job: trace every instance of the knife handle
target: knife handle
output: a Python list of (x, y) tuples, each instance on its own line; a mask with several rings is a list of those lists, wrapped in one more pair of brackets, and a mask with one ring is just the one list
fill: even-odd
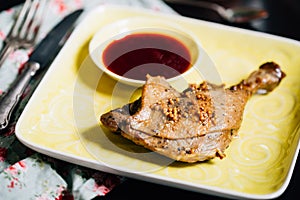
[(1, 130), (5, 129), (8, 125), (10, 120), (11, 115), (14, 109), (20, 100), (20, 99), (31, 79), (36, 73), (40, 66), (38, 63), (34, 62), (29, 62), (25, 64), (24, 68), (19, 76), (14, 82), (11, 87), (8, 91), (0, 100), (0, 130)]

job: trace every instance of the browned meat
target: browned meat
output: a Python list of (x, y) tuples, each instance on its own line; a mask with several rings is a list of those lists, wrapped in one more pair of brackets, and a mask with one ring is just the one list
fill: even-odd
[(232, 135), (236, 135), (241, 125), (244, 109), (249, 97), (255, 93), (267, 93), (273, 90), (286, 75), (275, 62), (269, 62), (260, 66), (259, 70), (253, 72), (247, 79), (243, 80), (238, 84), (229, 88), (224, 88), (224, 85), (215, 85), (204, 81), (200, 85), (192, 84), (183, 92), (179, 92), (170, 86), (163, 77), (158, 76), (156, 77), (147, 76), (146, 84), (143, 87), (142, 95), (139, 99), (132, 103), (111, 111), (102, 115), (100, 119), (103, 125), (113, 132), (120, 132), (122, 136), (146, 148), (178, 161), (193, 163), (199, 161), (204, 161), (216, 157), (223, 158), (225, 155), (225, 151), (232, 139)]

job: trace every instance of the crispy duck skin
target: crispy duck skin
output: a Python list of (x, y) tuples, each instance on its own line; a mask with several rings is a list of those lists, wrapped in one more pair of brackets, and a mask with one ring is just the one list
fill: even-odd
[(142, 96), (137, 100), (120, 108), (115, 109), (101, 115), (100, 120), (102, 124), (112, 132), (119, 132), (124, 137), (141, 146), (177, 161), (192, 163), (211, 159), (217, 157), (221, 158), (225, 157), (225, 151), (231, 141), (233, 136), (237, 134), (242, 122), (244, 109), (247, 102), (254, 93), (262, 94), (266, 94), (277, 87), (286, 74), (280, 70), (280, 66), (273, 62), (267, 62), (260, 66), (259, 69), (251, 73), (248, 78), (243, 80), (236, 85), (226, 88), (222, 85), (216, 85), (205, 81), (200, 84), (190, 84), (186, 90), (180, 92), (171, 87), (164, 77), (157, 76), (153, 77), (149, 75), (142, 91)]

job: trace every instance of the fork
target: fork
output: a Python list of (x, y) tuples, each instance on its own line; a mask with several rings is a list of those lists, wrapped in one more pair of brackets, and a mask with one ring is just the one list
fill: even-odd
[(222, 18), (228, 22), (233, 23), (249, 23), (250, 21), (267, 18), (269, 13), (265, 10), (261, 8), (251, 7), (246, 6), (238, 7), (226, 8), (222, 6), (219, 4), (207, 1), (197, 0), (164, 0), (165, 2), (186, 5), (209, 9), (214, 11), (218, 13)]
[(47, 0), (26, 0), (24, 3), (22, 8), (18, 15), (18, 16), (13, 26), (4, 41), (5, 45), (2, 50), (0, 56), (0, 67), (4, 62), (9, 55), (15, 50), (19, 48), (31, 48), (35, 44), (41, 24), (42, 20), (43, 9), (44, 9)]

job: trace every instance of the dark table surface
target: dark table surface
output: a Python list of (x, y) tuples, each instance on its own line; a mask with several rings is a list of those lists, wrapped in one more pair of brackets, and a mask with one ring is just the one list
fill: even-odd
[[(214, 12), (199, 8), (175, 4), (168, 4), (176, 11), (183, 16), (210, 21), (236, 27), (264, 32), (293, 39), (300, 41), (300, 0), (221, 0), (214, 0), (213, 2), (219, 3), (227, 7), (239, 5), (259, 6), (265, 8), (269, 13), (269, 17), (265, 19), (249, 23), (250, 24), (231, 24), (224, 21)], [(129, 179), (124, 183), (117, 187), (103, 198), (98, 198), (105, 200), (128, 199), (140, 199), (144, 198), (151, 199), (165, 199), (163, 198), (171, 199), (200, 200), (206, 200), (210, 199), (217, 200), (225, 200), (225, 198), (217, 197), (179, 189), (152, 183), (146, 182), (139, 180)], [(285, 192), (275, 200), (285, 200), (298, 199), (297, 195), (300, 191), (300, 161), (298, 159), (289, 185)]]
[[(220, 0), (214, 0), (214, 2), (220, 3), (227, 7), (229, 6), (242, 5), (259, 6), (265, 8), (269, 13), (269, 18), (247, 24), (230, 24), (224, 21), (214, 12), (194, 7), (173, 4), (169, 4), (175, 11), (184, 16), (195, 18), (237, 27), (264, 32), (293, 39), (300, 41), (300, 0)], [(96, 199), (110, 200), (127, 199), (166, 199), (204, 200), (212, 199), (217, 200), (226, 200), (224, 198), (188, 191), (162, 185), (145, 182), (141, 180), (128, 179), (122, 184), (118, 186), (104, 197), (99, 197)], [(300, 176), (300, 160), (298, 159), (290, 182), (285, 192), (277, 199), (284, 200), (297, 199), (297, 194), (299, 194)], [(20, 3), (23, 0), (12, 0), (8, 1), (0, 0), (0, 10), (4, 10), (10, 6)]]

